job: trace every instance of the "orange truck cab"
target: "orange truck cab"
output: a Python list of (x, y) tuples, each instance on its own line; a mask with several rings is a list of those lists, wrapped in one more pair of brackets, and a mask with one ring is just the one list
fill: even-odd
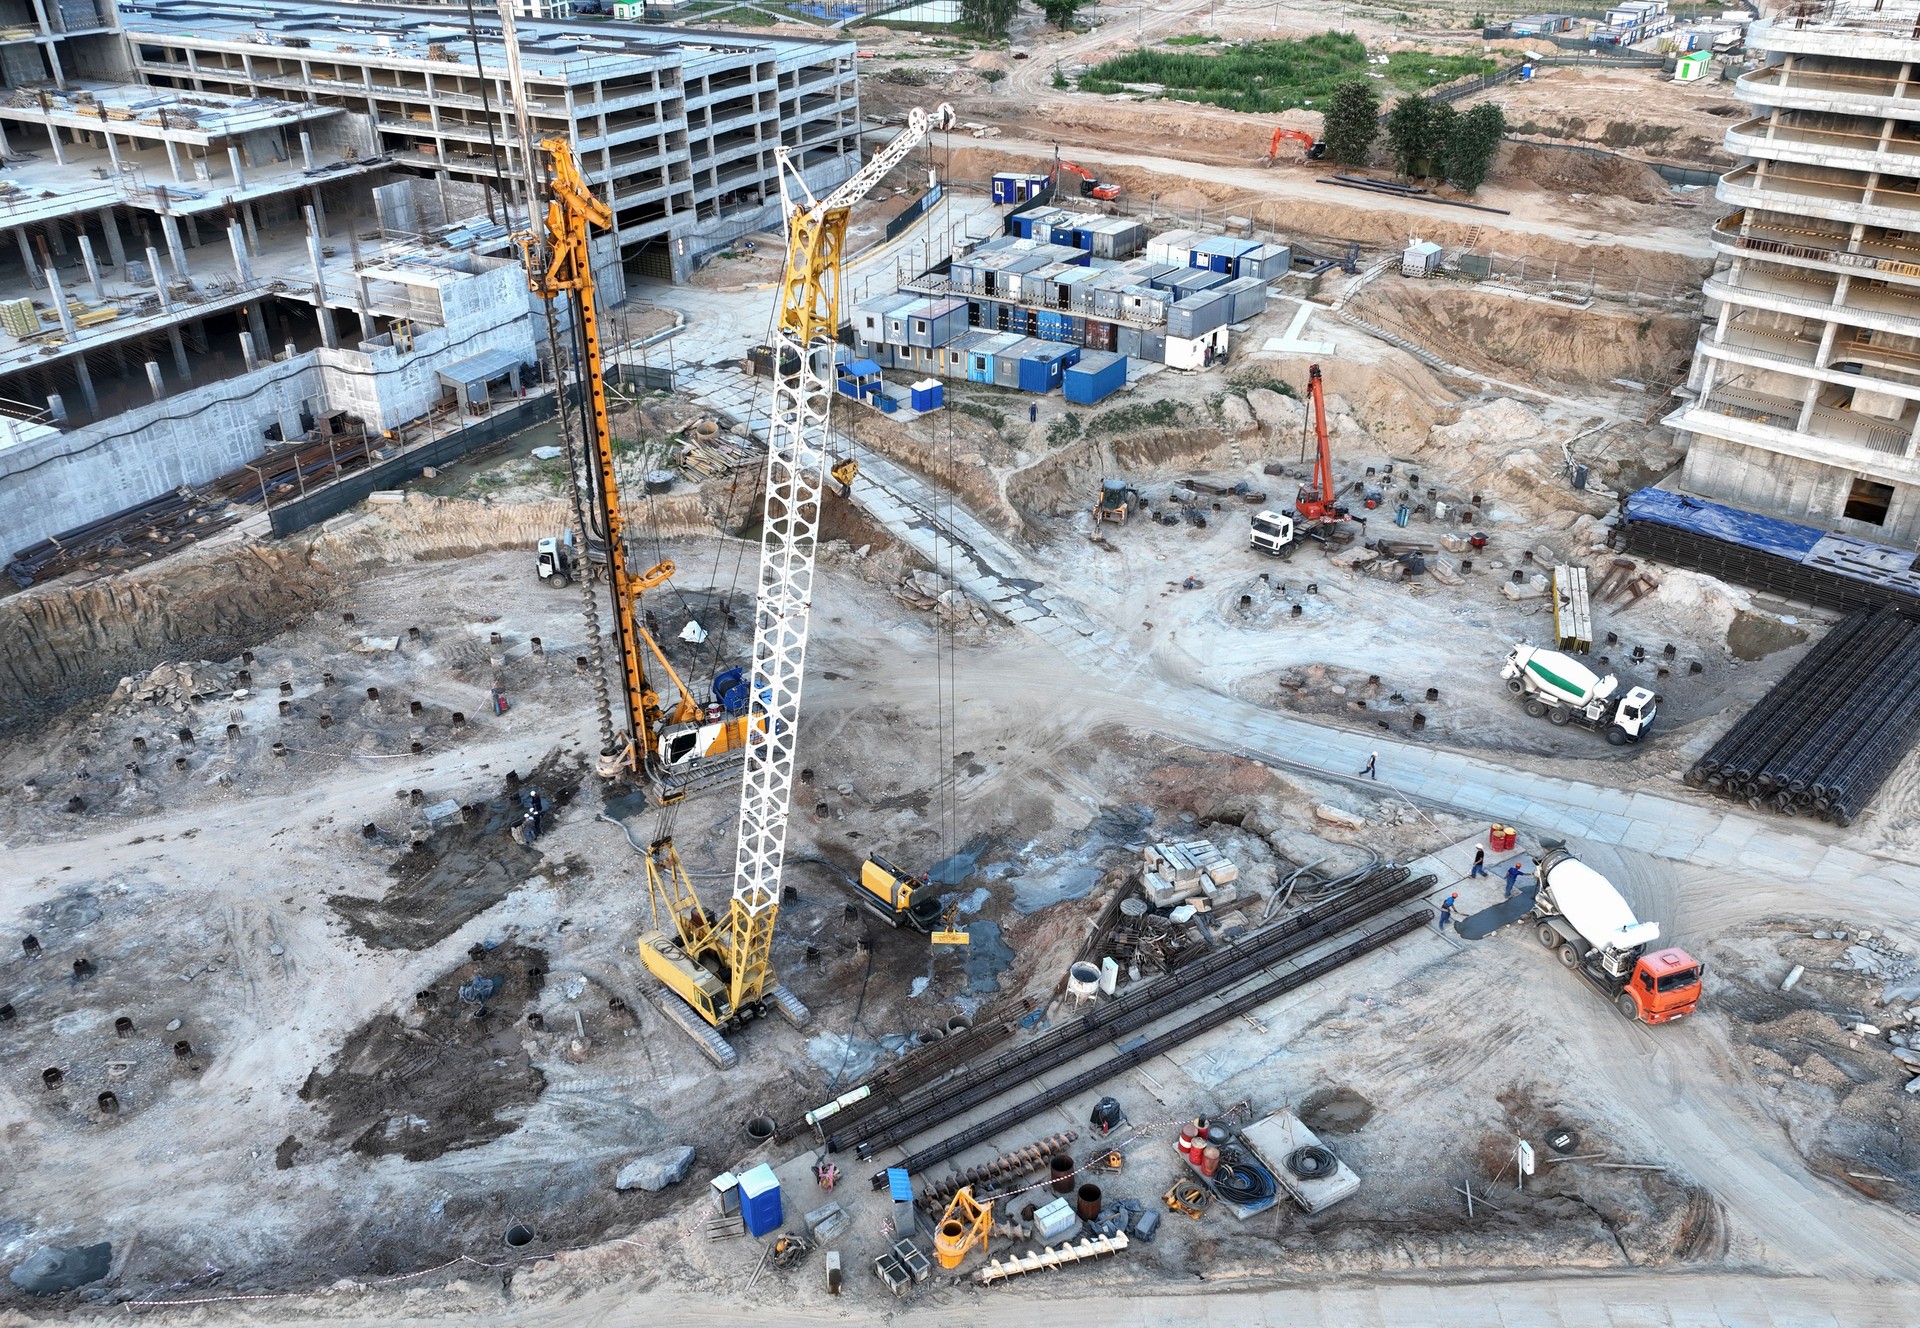
[(1633, 1001), (1639, 1021), (1651, 1024), (1663, 1023), (1693, 1013), (1697, 1007), (1702, 988), (1703, 966), (1685, 951), (1677, 948), (1665, 948), (1640, 956), (1619, 998)]

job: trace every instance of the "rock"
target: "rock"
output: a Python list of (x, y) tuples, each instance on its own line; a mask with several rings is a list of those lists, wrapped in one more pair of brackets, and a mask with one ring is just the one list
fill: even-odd
[(1331, 565), (1345, 569), (1352, 569), (1373, 561), (1378, 557), (1376, 551), (1358, 543), (1348, 548), (1327, 556), (1326, 561)]
[(1262, 426), (1280, 428), (1296, 425), (1304, 418), (1302, 403), (1267, 388), (1255, 388), (1246, 393), (1246, 402), (1252, 414)]
[(182, 1022), (178, 1019), (174, 1019), (166, 1025), (166, 1031), (171, 1032), (179, 1031), (182, 1026)]
[(530, 456), (539, 460), (550, 460), (560, 458), (563, 454), (563, 448), (556, 446), (539, 446), (530, 450)]
[(1363, 829), (1368, 823), (1364, 816), (1326, 803), (1315, 804), (1313, 811), (1316, 819), (1331, 825), (1349, 829)]
[(1223, 398), (1220, 408), (1222, 418), (1226, 428), (1233, 433), (1244, 433), (1252, 430), (1256, 424), (1255, 418), (1245, 399), (1229, 393)]
[(31, 1294), (45, 1296), (77, 1288), (106, 1277), (111, 1265), (111, 1244), (103, 1242), (95, 1245), (69, 1248), (49, 1246), (43, 1247), (10, 1272), (9, 1280)]
[(284, 946), (278, 943), (270, 944), (269, 951), (270, 955), (277, 957), (284, 955), (285, 951)]
[(623, 1191), (638, 1189), (657, 1192), (678, 1183), (686, 1177), (695, 1159), (695, 1149), (690, 1146), (677, 1146), (637, 1158), (622, 1167), (615, 1181), (616, 1189)]

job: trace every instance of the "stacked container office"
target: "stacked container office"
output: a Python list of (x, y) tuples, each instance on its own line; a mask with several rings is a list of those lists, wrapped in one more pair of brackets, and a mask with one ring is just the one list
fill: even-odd
[(968, 328), (968, 301), (953, 297), (935, 297), (923, 299), (888, 313), (889, 324), (897, 316), (905, 323), (904, 334), (896, 343), (915, 347), (932, 348), (946, 345)]
[(1194, 245), (1207, 238), (1191, 230), (1173, 230), (1146, 240), (1145, 251), (1147, 257), (1156, 262), (1184, 267), (1190, 265), (1190, 255)]
[(1021, 363), (1028, 356), (1036, 353), (1047, 344), (1028, 337), (1017, 337), (1004, 346), (997, 348), (993, 355), (992, 385), (1016, 391), (1021, 386)]
[(1229, 300), (1230, 306), (1227, 323), (1244, 323), (1266, 311), (1267, 282), (1253, 277), (1243, 277), (1223, 284), (1213, 292)]
[(1087, 405), (1095, 404), (1126, 385), (1128, 361), (1126, 356), (1106, 351), (1086, 350), (1072, 366), (1064, 369), (1062, 376), (1062, 392), (1069, 403)]
[(1166, 330), (1169, 338), (1195, 338), (1203, 336), (1231, 321), (1232, 304), (1231, 297), (1224, 292), (1203, 291), (1177, 301), (1168, 308)]
[(1238, 258), (1234, 271), (1236, 277), (1242, 278), (1251, 277), (1266, 281), (1285, 276), (1291, 271), (1292, 257), (1290, 246), (1274, 244), (1263, 244), (1253, 251), (1243, 254)]
[[(1023, 341), (1024, 337), (1011, 333), (996, 333), (986, 337), (968, 351), (966, 371), (966, 379), (971, 382), (994, 384), (999, 355), (1005, 350)], [(1017, 360), (1012, 373), (1013, 379), (1017, 384)]]
[(994, 174), (991, 178), (991, 191), (992, 201), (997, 204), (1015, 204), (1028, 201), (1044, 192), (1050, 183), (1050, 176), (1005, 172)]
[(1259, 243), (1255, 241), (1214, 236), (1195, 244), (1189, 254), (1189, 266), (1231, 276), (1235, 271), (1237, 261), (1243, 255), (1260, 249)]
[(1079, 347), (1041, 342), (1029, 342), (1019, 361), (1017, 386), (1023, 391), (1045, 394), (1061, 384), (1064, 371), (1079, 360), (1082, 352)]

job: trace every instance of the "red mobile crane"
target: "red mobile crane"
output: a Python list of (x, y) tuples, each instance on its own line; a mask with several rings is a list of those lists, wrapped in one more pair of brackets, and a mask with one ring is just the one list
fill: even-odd
[(1344, 542), (1352, 537), (1351, 530), (1341, 530), (1341, 523), (1351, 520), (1345, 508), (1336, 505), (1329, 438), (1326, 421), (1323, 381), (1320, 366), (1310, 365), (1308, 385), (1317, 443), (1317, 453), (1312, 485), (1300, 487), (1296, 500), (1296, 510), (1304, 533), (1326, 542)]

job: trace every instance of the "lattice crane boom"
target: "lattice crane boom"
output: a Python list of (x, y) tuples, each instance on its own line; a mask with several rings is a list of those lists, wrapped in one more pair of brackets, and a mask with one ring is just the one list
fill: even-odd
[(943, 104), (931, 115), (918, 107), (910, 113), (906, 129), (825, 199), (816, 201), (785, 148), (777, 150), (787, 222), (787, 247), (773, 351), (774, 374), (762, 543), (749, 693), (753, 723), (743, 777), (733, 893), (724, 932), (730, 939), (730, 995), (735, 1006), (764, 997), (774, 981), (769, 957), (777, 912), (793, 781), (819, 522), (826, 468), (844, 239), (851, 208), (933, 131), (953, 123), (952, 108)]

